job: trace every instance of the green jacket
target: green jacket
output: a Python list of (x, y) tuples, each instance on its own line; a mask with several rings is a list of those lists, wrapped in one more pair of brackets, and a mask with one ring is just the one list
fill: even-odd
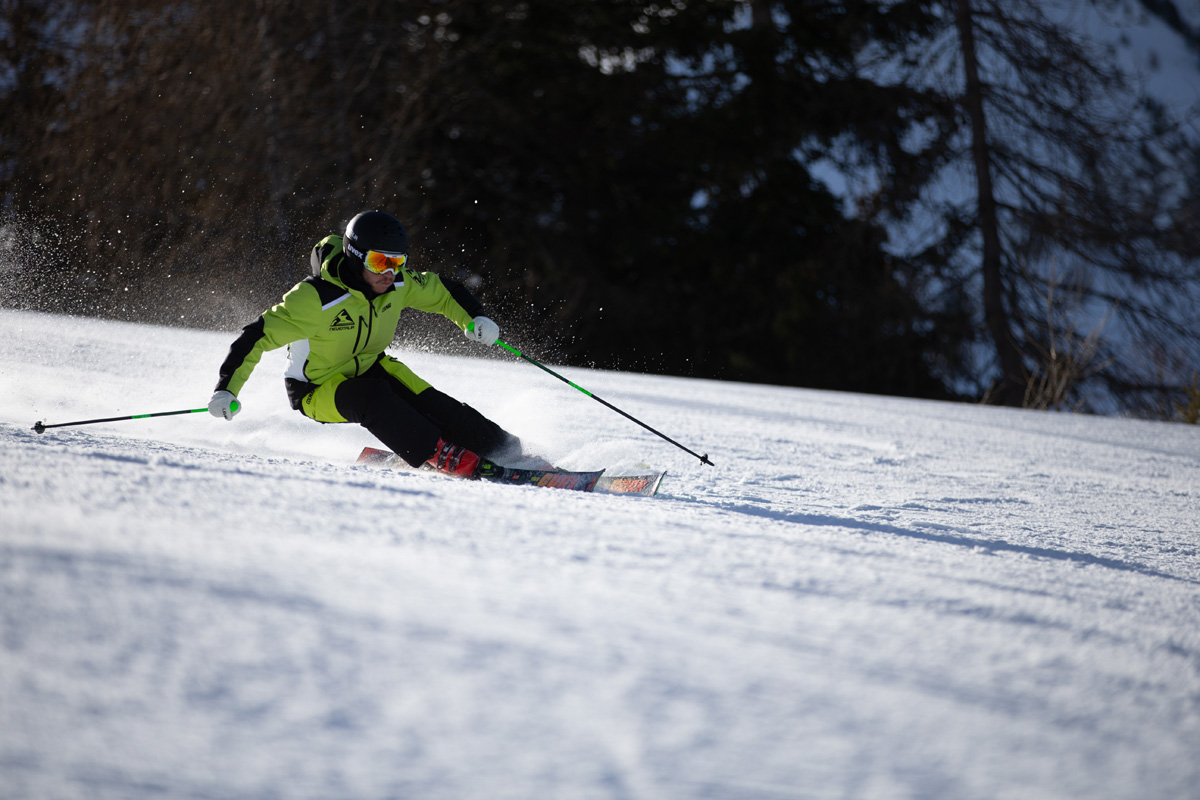
[[(285, 376), (292, 405), (298, 409), (302, 395), (337, 376), (348, 379), (362, 374), (383, 357), (397, 330), (401, 311), (407, 307), (443, 315), (463, 329), (484, 310), (477, 300), (456, 281), (444, 281), (436, 274), (403, 268), (394, 285), (382, 294), (374, 294), (361, 278), (361, 265), (346, 258), (342, 251), (342, 236), (332, 235), (319, 242), (310, 255), (316, 275), (297, 284), (276, 304), (243, 329), (220, 368), (217, 390), (227, 390), (237, 396), (264, 353), (287, 345), (289, 350)], [(419, 392), (428, 385), (418, 379), (419, 386), (410, 387)]]

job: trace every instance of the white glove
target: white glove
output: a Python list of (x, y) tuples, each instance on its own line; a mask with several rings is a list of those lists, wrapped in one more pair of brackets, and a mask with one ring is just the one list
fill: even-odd
[(463, 332), (467, 339), (490, 346), (495, 344), (499, 337), (499, 329), (497, 324), (489, 318), (477, 315)]
[(214, 393), (208, 405), (208, 409), (211, 414), (216, 417), (222, 417), (227, 420), (231, 420), (241, 410), (241, 404), (233, 394), (225, 390), (219, 390)]

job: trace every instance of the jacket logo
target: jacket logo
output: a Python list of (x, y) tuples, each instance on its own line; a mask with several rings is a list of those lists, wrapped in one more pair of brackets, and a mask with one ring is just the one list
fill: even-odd
[(330, 331), (336, 331), (351, 330), (356, 326), (352, 318), (344, 308), (334, 318), (329, 328)]

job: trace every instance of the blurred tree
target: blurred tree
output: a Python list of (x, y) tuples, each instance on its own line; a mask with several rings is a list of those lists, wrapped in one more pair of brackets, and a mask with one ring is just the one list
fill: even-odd
[[(51, 144), (60, 127), (57, 111), (69, 101), (67, 83), (73, 52), (58, 41), (57, 30), (61, 20), (46, 3), (0, 0), (0, 161), (0, 273), (5, 282), (0, 288), (0, 302), (17, 307), (36, 305), (34, 275), (30, 256), (35, 240), (40, 238), (27, 222), (28, 214), (38, 206), (42, 185), (53, 182), (58, 171)], [(38, 242), (48, 250), (58, 243)]]
[(1196, 154), (1162, 105), (1140, 94), (1110, 44), (1089, 39), (1083, 32), (1089, 4), (1024, 0), (946, 0), (940, 4), (940, 23), (906, 62), (889, 53), (879, 76), (940, 92), (953, 104), (961, 134), (936, 162), (939, 178), (930, 185), (923, 213), (916, 206), (899, 210), (913, 234), (913, 248), (932, 255), (930, 271), (958, 270), (949, 280), (970, 289), (983, 370), (969, 362), (956, 380), (988, 390), (991, 400), (1010, 405), (1046, 405), (1047, 397), (1037, 387), (1057, 386), (1049, 406), (1134, 411), (1161, 406), (1200, 359), (1200, 334), (1193, 309), (1200, 298), (1200, 252), (1194, 234), (1195, 195), (1187, 182)]
[(35, 31), (41, 46), (14, 68), (22, 91), (2, 89), (9, 122), (13, 168), (3, 178), (9, 209), (26, 213), (46, 230), (79, 232), (56, 253), (82, 265), (87, 292), (53, 290), (48, 279), (39, 295), (47, 308), (138, 319), (230, 327), (250, 316), (306, 271), (306, 248), (362, 207), (389, 208), (413, 229), (416, 262), (478, 282), (510, 322), (525, 316), (542, 349), (568, 360), (721, 377), (909, 394), (944, 394), (934, 366), (953, 359), (963, 312), (953, 305), (931, 313), (914, 301), (922, 276), (906, 261), (884, 253), (882, 229), (852, 219), (814, 167), (822, 158), (870, 160), (881, 176), (881, 192), (904, 195), (921, 165), (902, 144), (907, 133), (933, 119), (936, 99), (900, 86), (879, 87), (856, 73), (861, 50), (910, 40), (932, 23), (922, 9), (864, 0), (842, 3), (692, 0), (650, 5), (632, 0), (364, 0), (177, 4), (161, 0), (70, 0), (46, 12), (40, 2), (10, 1), (10, 44), (19, 30)]
[(41, 231), (71, 232), (59, 254), (81, 265), (88, 292), (56, 292), (48, 280), (41, 293), (43, 305), (59, 310), (184, 324), (228, 324), (256, 312), (307, 271), (307, 250), (318, 237), (339, 228), (356, 209), (370, 205), (396, 207), (408, 217), (420, 213), (422, 175), (437, 155), (422, 148), (433, 118), (448, 111), (444, 93), (430, 88), (447, 44), (436, 42), (437, 25), (421, 8), (445, 3), (318, 3), (313, 0), (176, 4), (159, 0), (73, 1), (39, 14), (43, 3), (11, 1), (15, 14), (44, 41), (45, 77), (22, 66), (21, 85), (42, 83), (32, 93), (8, 92), (2, 98), (7, 109), (38, 102), (35, 114), (4, 114), (21, 122), (5, 143), (16, 151), (6, 183), (9, 210), (37, 221)]
[[(1172, 376), (1195, 354), (1193, 196), (1195, 170), (1161, 107), (1120, 103), (1125, 77), (1038, 3), (989, 0), (678, 0), (654, 5), (628, 0), (364, 0), (177, 4), (161, 0), (4, 1), (0, 179), (6, 209), (57, 237), (51, 247), (27, 247), (25, 264), (44, 308), (227, 328), (254, 314), (306, 271), (307, 247), (363, 207), (389, 208), (414, 231), (416, 263), (474, 281), (511, 324), (525, 321), (543, 353), (604, 366), (926, 396), (982, 393), (990, 374), (1001, 402), (1021, 403), (1030, 384), (1062, 386), (1062, 375), (1083, 376), (1058, 397), (1073, 406), (1097, 383), (1128, 404), (1172, 387)], [(69, 287), (41, 268), (47, 253), (81, 267)], [(1090, 355), (1090, 365), (1063, 359), (1065, 352)], [(954, 194), (965, 182), (974, 190), (964, 203)], [(992, 372), (980, 375), (982, 344)]]
[(963, 324), (956, 308), (928, 314), (913, 299), (908, 265), (883, 253), (881, 230), (853, 220), (812, 166), (830, 148), (874, 159), (889, 191), (914, 178), (920, 162), (900, 144), (907, 132), (935, 115), (926, 109), (937, 102), (903, 87), (879, 87), (856, 74), (856, 57), (866, 41), (907, 39), (930, 23), (918, 13), (888, 14), (887, 3), (748, 3), (735, 0), (662, 4), (534, 0), (509, 13), (499, 42), (483, 18), (456, 17), (454, 26), (471, 53), (479, 114), (455, 118), (460, 148), (445, 158), (462, 176), (475, 175), (477, 225), (487, 245), (521, 270), (508, 287), (530, 303), (559, 298), (552, 319), (575, 335), (561, 343), (563, 356), (606, 366), (885, 392), (944, 395), (947, 389), (931, 377), (932, 363), (955, 357), (954, 331)]

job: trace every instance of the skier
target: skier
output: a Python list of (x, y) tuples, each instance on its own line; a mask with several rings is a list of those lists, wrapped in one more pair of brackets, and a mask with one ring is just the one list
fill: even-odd
[(343, 236), (331, 235), (318, 242), (309, 256), (314, 275), (298, 283), (275, 305), (242, 330), (219, 369), (219, 380), (208, 407), (211, 414), (230, 420), (241, 410), (237, 396), (264, 352), (288, 345), (285, 383), (291, 407), (320, 423), (359, 423), (411, 466), (431, 465), (435, 470), (466, 477), (482, 477), (497, 469), (494, 461), (520, 456), (520, 440), (471, 407), (435, 389), (398, 360), (384, 353), (396, 333), (401, 311), (407, 307), (443, 315), (455, 323), (469, 340), (492, 346), (499, 338), (498, 325), (486, 316), (482, 304), (461, 284), (429, 272), (415, 272), (408, 263), (409, 239), (401, 221), (382, 211), (365, 211), (351, 219)]

